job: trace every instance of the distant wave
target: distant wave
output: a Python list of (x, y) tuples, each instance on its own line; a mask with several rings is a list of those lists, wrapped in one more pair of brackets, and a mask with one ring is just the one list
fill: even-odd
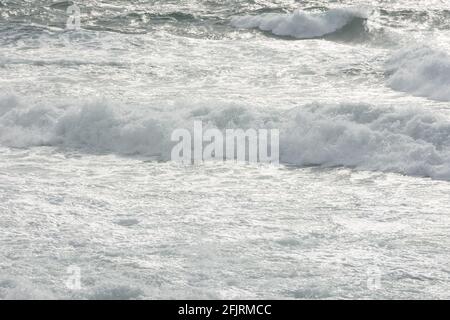
[(203, 106), (190, 106), (184, 109), (179, 106), (172, 110), (163, 107), (164, 112), (157, 113), (144, 108), (129, 113), (130, 108), (120, 108), (104, 102), (92, 102), (77, 106), (60, 106), (28, 105), (11, 96), (0, 97), (0, 145), (12, 147), (26, 148), (36, 146), (50, 146), (73, 149), (91, 153), (114, 153), (126, 155), (156, 156), (162, 160), (168, 160), (173, 143), (169, 139), (174, 128), (192, 128), (193, 119), (201, 119), (209, 127), (216, 127), (222, 130), (229, 127), (250, 128), (280, 128), (280, 159), (282, 163), (304, 166), (315, 165), (326, 167), (342, 166), (374, 171), (393, 172), (409, 175), (430, 177), (435, 179), (450, 180), (450, 121), (421, 109), (403, 109), (380, 107), (364, 104), (312, 104), (295, 108), (286, 113), (266, 112), (262, 114), (255, 113), (254, 108), (219, 104), (210, 108)]
[(386, 70), (388, 77), (387, 83), (392, 89), (405, 92), (410, 93), (416, 96), (420, 96), (442, 101), (450, 101), (450, 55), (443, 51), (437, 50), (427, 46), (417, 46), (404, 49), (394, 54), (386, 63)]
[(269, 31), (278, 36), (288, 36), (303, 39), (316, 38), (331, 34), (358, 20), (365, 20), (369, 17), (365, 10), (353, 8), (335, 8), (322, 13), (313, 13), (299, 10), (289, 14), (270, 13), (254, 16), (249, 15), (233, 17), (231, 21), (231, 25), (237, 28), (244, 28), (246, 29), (257, 28), (264, 31)]
[(388, 25), (395, 28), (400, 28), (405, 27), (410, 28), (413, 26), (423, 29), (434, 30), (438, 29), (441, 30), (448, 30), (450, 27), (450, 10), (433, 8), (425, 6), (424, 8), (413, 8), (409, 9), (398, 7), (400, 8), (380, 8), (379, 12), (384, 22)]

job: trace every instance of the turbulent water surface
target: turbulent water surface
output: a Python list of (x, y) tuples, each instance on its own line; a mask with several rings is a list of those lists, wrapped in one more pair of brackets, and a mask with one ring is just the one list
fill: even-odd
[[(76, 1), (81, 11), (80, 29), (68, 30), (66, 24), (73, 1), (27, 0), (0, 0), (0, 298), (138, 299), (157, 298), (450, 298), (450, 201), (450, 2), (437, 0), (359, 1), (227, 0), (144, 0)], [(171, 132), (177, 128), (191, 128), (194, 119), (214, 128), (276, 128), (280, 130), (280, 166), (236, 163), (231, 161), (185, 166), (170, 162)], [(80, 271), (81, 287), (69, 286), (73, 271)]]

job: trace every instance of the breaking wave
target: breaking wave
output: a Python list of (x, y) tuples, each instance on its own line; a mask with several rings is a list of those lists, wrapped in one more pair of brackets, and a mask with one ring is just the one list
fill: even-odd
[(168, 160), (173, 143), (170, 139), (171, 132), (176, 128), (192, 128), (193, 119), (202, 120), (206, 126), (222, 129), (231, 127), (250, 128), (280, 128), (280, 159), (282, 163), (303, 166), (315, 165), (325, 167), (343, 166), (357, 169), (399, 173), (409, 175), (430, 177), (435, 179), (450, 180), (450, 121), (444, 118), (421, 109), (408, 108), (404, 109), (381, 107), (365, 104), (312, 104), (295, 108), (285, 113), (269, 112), (257, 114), (254, 108), (229, 105), (216, 105), (211, 108), (202, 106), (196, 109), (177, 106), (172, 109), (164, 108), (164, 112), (155, 112), (144, 109), (134, 112), (125, 112), (131, 108), (122, 108), (103, 102), (93, 102), (80, 106), (65, 106), (54, 107), (35, 105), (28, 106), (13, 97), (2, 97), (0, 101), (0, 144), (4, 146), (24, 148), (36, 146), (49, 146), (78, 149), (84, 152), (103, 153), (114, 153), (128, 155), (156, 156), (162, 160)]
[(445, 52), (426, 46), (417, 46), (401, 50), (393, 55), (386, 63), (387, 80), (388, 86), (395, 90), (410, 93), (416, 96), (425, 97), (440, 101), (450, 101), (450, 56)]
[(79, 106), (69, 106), (65, 105), (57, 106), (34, 105), (28, 106), (14, 97), (9, 96), (0, 99), (0, 143), (5, 146), (23, 148), (34, 146), (54, 146), (79, 149), (90, 152), (106, 153), (110, 152), (128, 155), (135, 154), (141, 154), (145, 156), (159, 155), (168, 143), (165, 139), (169, 134), (165, 131), (164, 121), (150, 114), (146, 115), (130, 113), (115, 107), (103, 101), (89, 102)]
[(231, 25), (238, 28), (252, 29), (257, 28), (263, 31), (269, 31), (278, 36), (287, 36), (302, 39), (307, 39), (321, 37), (332, 34), (342, 29), (347, 26), (352, 25), (359, 29), (364, 28), (364, 21), (368, 19), (368, 14), (365, 10), (354, 8), (335, 8), (322, 13), (314, 13), (298, 10), (292, 13), (285, 14), (273, 13), (269, 13), (256, 16), (249, 15), (233, 17), (231, 21)]
[(283, 162), (301, 165), (318, 165), (327, 167), (340, 166), (350, 167), (359, 169), (398, 173), (416, 176), (425, 176), (437, 179), (450, 180), (450, 122), (442, 117), (437, 116), (420, 109), (403, 109), (380, 107), (364, 104), (341, 104), (333, 105), (314, 104), (297, 108), (290, 113), (291, 120), (285, 125), (285, 129), (280, 142), (281, 158)]

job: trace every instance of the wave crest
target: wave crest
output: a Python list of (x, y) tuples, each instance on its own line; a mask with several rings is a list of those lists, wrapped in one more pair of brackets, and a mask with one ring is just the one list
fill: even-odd
[(327, 167), (342, 166), (375, 171), (392, 172), (416, 176), (427, 176), (435, 179), (450, 180), (450, 122), (445, 119), (420, 109), (403, 109), (379, 107), (363, 104), (343, 104), (333, 105), (314, 104), (297, 108), (290, 113), (291, 120), (285, 126), (280, 142), (280, 158), (283, 162), (299, 165), (318, 165)]
[(245, 16), (233, 17), (230, 24), (235, 27), (248, 29), (257, 28), (264, 31), (269, 31), (278, 36), (288, 36), (300, 39), (316, 38), (331, 34), (343, 28), (357, 19), (359, 20), (368, 18), (368, 14), (365, 10), (354, 8), (335, 8), (322, 13), (312, 13), (299, 10), (292, 13), (285, 14), (269, 13), (257, 16)]
[(128, 155), (137, 154), (148, 156), (160, 155), (164, 151), (169, 152), (170, 144), (167, 139), (170, 135), (163, 119), (153, 113), (142, 114), (123, 112), (119, 109), (103, 101), (95, 101), (78, 106), (45, 106), (41, 105), (27, 106), (22, 102), (11, 96), (0, 99), (0, 143), (5, 146), (23, 148), (35, 146), (54, 146), (79, 149), (91, 152), (102, 153), (116, 153)]
[(450, 101), (450, 56), (445, 52), (426, 46), (417, 46), (400, 50), (389, 59), (386, 64), (386, 70), (388, 77), (388, 86), (395, 90), (410, 93), (416, 96), (425, 97), (440, 101)]
[(325, 167), (341, 166), (367, 170), (399, 173), (409, 175), (430, 177), (435, 179), (450, 180), (450, 123), (447, 119), (418, 108), (378, 107), (366, 104), (338, 104), (332, 105), (316, 103), (295, 108), (285, 113), (274, 110), (257, 113), (253, 106), (240, 106), (217, 103), (210, 108), (198, 103), (163, 108), (164, 112), (151, 111), (147, 108), (131, 112), (129, 107), (121, 108), (102, 101), (87, 103), (81, 106), (53, 106), (27, 105), (12, 97), (0, 98), (0, 145), (24, 148), (39, 146), (50, 146), (73, 149), (91, 153), (113, 153), (125, 155), (140, 155), (146, 157), (156, 157), (161, 160), (170, 160), (171, 147), (175, 144), (169, 140), (173, 129), (180, 128), (192, 130), (193, 120), (203, 120), (205, 127), (223, 130), (227, 128), (276, 128), (280, 130), (280, 159), (282, 163), (304, 166), (315, 165)]

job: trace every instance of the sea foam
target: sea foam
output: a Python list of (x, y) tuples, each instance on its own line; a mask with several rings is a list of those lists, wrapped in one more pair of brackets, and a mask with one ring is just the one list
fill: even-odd
[(300, 165), (317, 165), (327, 167), (342, 166), (375, 171), (392, 172), (416, 176), (425, 176), (445, 180), (450, 180), (450, 122), (446, 119), (421, 109), (410, 108), (406, 109), (379, 107), (367, 104), (338, 104), (334, 105), (312, 104), (294, 109), (290, 113), (291, 120), (284, 124), (284, 128), (280, 143), (280, 158), (282, 162)]
[(356, 19), (368, 19), (368, 14), (365, 10), (357, 8), (336, 8), (320, 13), (314, 13), (298, 10), (292, 13), (283, 14), (271, 13), (255, 16), (250, 15), (233, 17), (230, 24), (235, 27), (248, 29), (255, 28), (265, 31), (269, 31), (278, 36), (289, 36), (301, 39), (320, 37), (329, 34), (333, 33), (343, 28)]
[[(66, 148), (81, 149), (88, 152), (115, 153), (127, 155), (138, 154), (146, 156), (161, 155), (162, 150), (169, 152), (170, 145), (166, 138), (171, 136), (162, 118), (151, 112), (143, 113), (135, 113), (122, 110), (119, 106), (103, 101), (93, 101), (82, 103), (78, 105), (60, 105), (28, 104), (11, 96), (0, 97), (0, 143), (5, 146), (23, 148), (34, 146), (56, 146)], [(170, 121), (173, 125), (175, 121), (173, 117)]]
[(37, 146), (52, 146), (64, 149), (73, 149), (89, 153), (111, 153), (125, 155), (156, 156), (161, 160), (170, 160), (171, 149), (175, 143), (170, 140), (172, 130), (179, 128), (192, 129), (193, 120), (203, 120), (205, 127), (223, 130), (230, 127), (251, 128), (278, 128), (280, 132), (280, 163), (304, 166), (314, 165), (325, 167), (341, 166), (367, 170), (399, 173), (409, 175), (430, 177), (435, 179), (450, 180), (450, 120), (419, 108), (381, 107), (359, 103), (324, 104), (320, 103), (299, 106), (284, 112), (265, 109), (264, 113), (257, 113), (255, 106), (232, 106), (218, 103), (210, 108), (200, 106), (201, 112), (193, 106), (171, 110), (163, 107), (164, 112), (156, 113), (147, 108), (133, 113), (122, 111), (134, 109), (129, 107), (121, 108), (103, 101), (86, 103), (79, 106), (47, 106), (27, 104), (13, 97), (0, 97), (0, 144), (4, 146), (26, 148)]
[(406, 92), (416, 96), (421, 96), (440, 101), (450, 101), (450, 57), (446, 52), (427, 46), (415, 46), (400, 50), (393, 55), (386, 63), (387, 82), (388, 86), (395, 90)]

